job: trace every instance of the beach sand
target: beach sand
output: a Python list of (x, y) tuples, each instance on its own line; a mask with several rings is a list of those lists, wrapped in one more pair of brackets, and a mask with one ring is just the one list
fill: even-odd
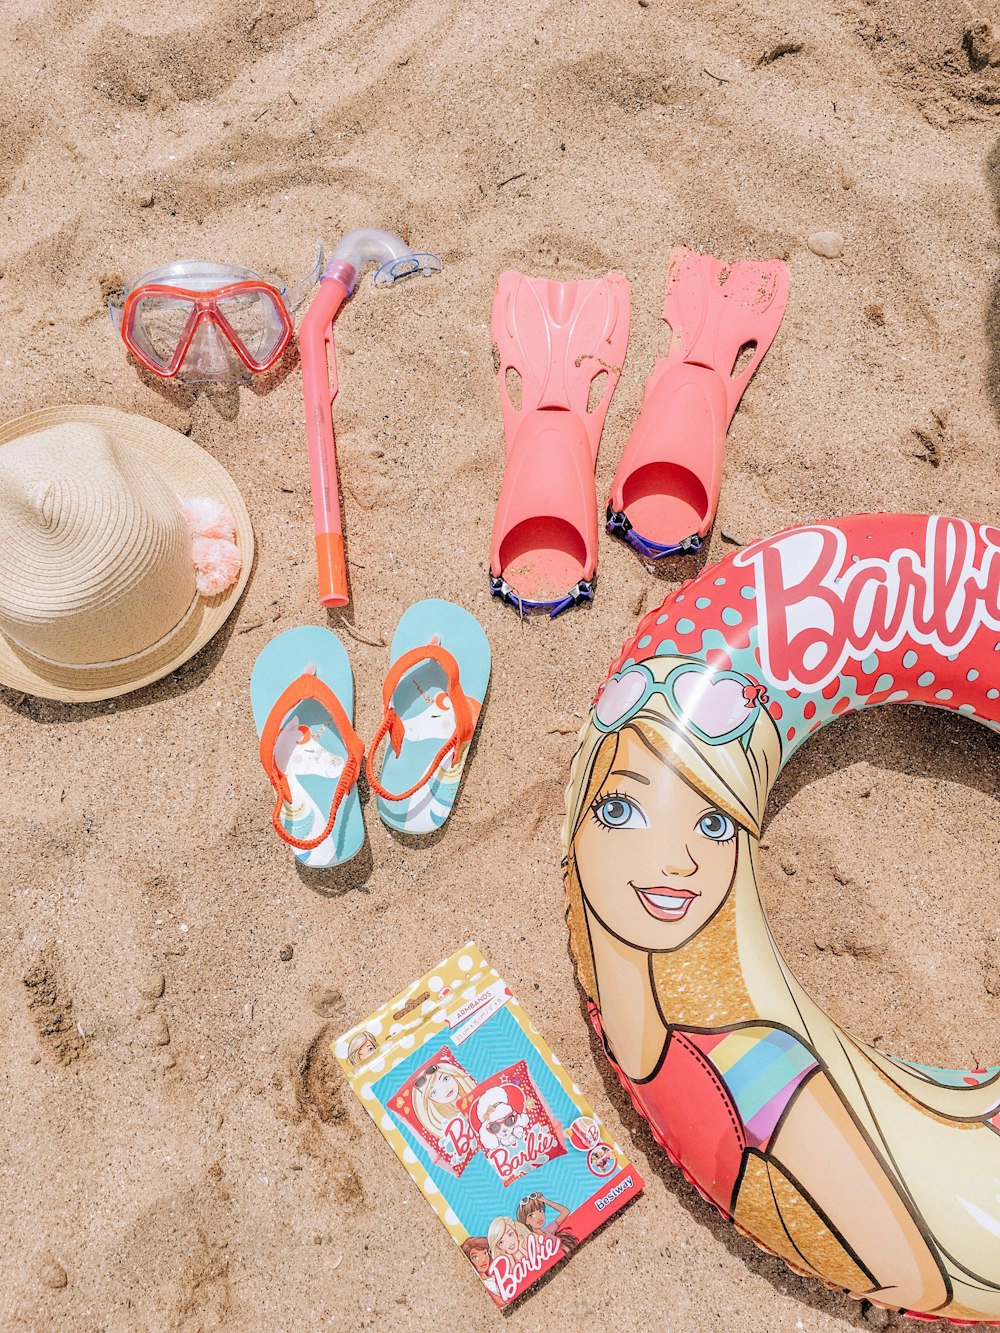
[[(569, 761), (588, 700), (633, 624), (703, 562), (672, 561), (652, 573), (625, 547), (601, 537), (598, 596), (591, 610), (525, 622), (487, 595), (488, 538), (504, 450), (488, 328), (493, 284), (504, 267), (567, 280), (622, 271), (632, 290), (632, 339), (598, 458), (598, 495), (605, 495), (665, 332), (658, 318), (669, 251), (676, 242), (729, 258), (787, 258), (793, 281), (787, 317), (730, 430), (721, 503), (707, 559), (786, 526), (859, 510), (939, 511), (997, 523), (1000, 377), (1000, 28), (988, 0), (821, 0), (479, 4), (173, 3), (164, 10), (117, 1), (9, 0), (0, 85), (0, 312), (5, 416), (75, 401), (108, 404), (177, 426), (225, 464), (247, 498), (258, 539), (256, 569), (238, 612), (205, 651), (161, 684), (105, 704), (68, 706), (0, 691), (2, 757), (0, 1311), (3, 1330), (497, 1329), (503, 1320), (352, 1094), (329, 1053), (329, 1040), (471, 936), (511, 984), (648, 1181), (645, 1195), (507, 1317), (511, 1329), (834, 1330), (903, 1327), (903, 1320), (797, 1277), (735, 1233), (682, 1179), (626, 1104), (585, 1023), (564, 927), (559, 838)], [(886, 1050), (952, 1066), (999, 1058), (998, 738), (951, 714), (889, 710), (842, 721), (810, 742), (778, 783), (764, 840), (765, 905), (792, 967), (836, 1017)], [(301, 872), (273, 835), (246, 687), (255, 655), (278, 630), (328, 622), (348, 644), (357, 682), (359, 731), (374, 734), (391, 630), (407, 604), (440, 594), (479, 616), (492, 642), (495, 670), (477, 748), (447, 829), (422, 843), (392, 837), (366, 803), (367, 848), (342, 870)], [(444, 258), (444, 273), (382, 293), (365, 284), (337, 324), (341, 387), (336, 423), (353, 596), (348, 618), (320, 613), (316, 592), (300, 378), (292, 357), (261, 386), (194, 391), (141, 376), (112, 332), (103, 302), (128, 276), (180, 256), (229, 259), (294, 278), (350, 227), (393, 228)], [(843, 235), (841, 258), (812, 254), (806, 238), (824, 229)]]

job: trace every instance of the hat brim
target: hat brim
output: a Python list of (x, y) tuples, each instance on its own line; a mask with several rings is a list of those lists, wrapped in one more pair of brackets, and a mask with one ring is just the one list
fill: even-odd
[(0, 445), (51, 427), (76, 422), (98, 426), (142, 455), (162, 476), (182, 500), (205, 496), (224, 502), (233, 517), (243, 567), (235, 584), (211, 598), (198, 596), (191, 611), (176, 629), (145, 651), (118, 662), (93, 666), (63, 667), (35, 658), (0, 633), (0, 684), (35, 696), (67, 702), (100, 701), (139, 689), (170, 674), (204, 647), (235, 609), (249, 578), (254, 556), (254, 540), (249, 514), (236, 484), (222, 465), (200, 446), (181, 433), (156, 421), (102, 406), (72, 405), (35, 411), (0, 425)]

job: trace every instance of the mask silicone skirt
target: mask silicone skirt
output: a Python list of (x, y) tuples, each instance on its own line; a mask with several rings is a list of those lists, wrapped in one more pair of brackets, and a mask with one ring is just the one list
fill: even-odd
[(955, 519), (884, 514), (861, 515), (779, 533), (705, 570), (641, 621), (598, 693), (573, 763), (564, 831), (564, 866), (572, 947), (595, 1026), (625, 1090), (687, 1179), (743, 1232), (798, 1271), (886, 1306), (958, 1321), (1000, 1321), (1000, 1070), (937, 1070), (885, 1055), (841, 1029), (797, 984), (770, 936), (757, 889), (757, 847), (766, 799), (783, 764), (810, 734), (843, 713), (883, 703), (914, 703), (954, 709), (1000, 731), (1000, 530)]

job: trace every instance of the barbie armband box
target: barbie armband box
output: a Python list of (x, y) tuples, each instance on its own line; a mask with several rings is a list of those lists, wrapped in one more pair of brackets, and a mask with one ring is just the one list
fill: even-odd
[(502, 979), (471, 942), (336, 1041), (333, 1049), (361, 1102), (459, 1246), (498, 1306), (510, 1303), (644, 1188), (642, 1182)]

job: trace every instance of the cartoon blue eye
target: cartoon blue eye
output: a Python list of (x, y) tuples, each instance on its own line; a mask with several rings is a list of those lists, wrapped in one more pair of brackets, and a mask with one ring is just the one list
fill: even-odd
[(648, 828), (648, 823), (644, 814), (639, 806), (626, 796), (616, 793), (602, 799), (594, 806), (594, 814), (599, 824), (609, 829), (638, 828)]
[(720, 842), (725, 842), (731, 839), (735, 834), (735, 824), (730, 817), (717, 810), (712, 810), (703, 815), (699, 820), (696, 827), (703, 836), (713, 841)]

